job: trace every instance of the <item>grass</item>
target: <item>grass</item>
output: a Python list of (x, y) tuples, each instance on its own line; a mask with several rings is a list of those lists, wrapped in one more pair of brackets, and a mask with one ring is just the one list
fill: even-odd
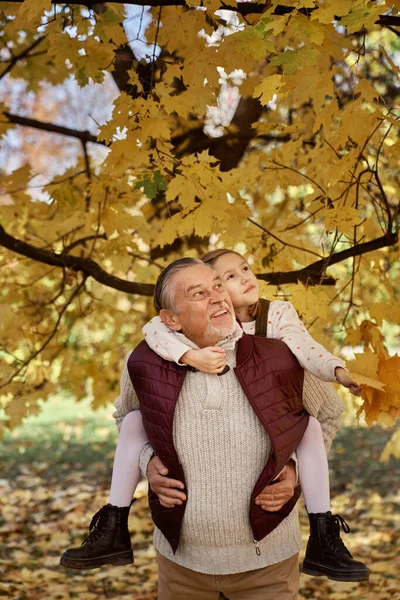
[(105, 471), (111, 471), (112, 459), (117, 439), (117, 430), (112, 416), (113, 406), (107, 407), (94, 412), (91, 408), (89, 399), (77, 402), (67, 397), (55, 396), (42, 405), (42, 410), (38, 415), (27, 418), (23, 425), (10, 432), (7, 431), (0, 445), (0, 473), (7, 478), (14, 477), (22, 465), (46, 463), (48, 470), (52, 475), (69, 468), (72, 463), (75, 469), (92, 471), (99, 468), (99, 463), (103, 463)]

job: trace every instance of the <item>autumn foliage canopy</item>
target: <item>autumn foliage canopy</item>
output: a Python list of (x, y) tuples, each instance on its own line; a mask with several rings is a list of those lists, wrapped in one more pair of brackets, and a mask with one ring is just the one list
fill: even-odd
[[(12, 428), (38, 409), (38, 401), (63, 390), (81, 398), (92, 393), (94, 408), (116, 398), (124, 355), (140, 340), (142, 324), (152, 315), (151, 294), (160, 269), (183, 254), (197, 256), (214, 247), (236, 248), (248, 258), (261, 281), (264, 297), (289, 299), (307, 323), (311, 334), (332, 352), (347, 351), (348, 365), (364, 385), (362, 412), (369, 424), (380, 420), (392, 427), (400, 413), (399, 301), (400, 151), (399, 109), (400, 1), (299, 0), (224, 4), (221, 0), (153, 1), (144, 2), (51, 4), (50, 0), (1, 3), (0, 130), (2, 137), (0, 200), (0, 336), (2, 424)], [(98, 121), (89, 102), (68, 111), (54, 100), (54, 90), (72, 80), (79, 88), (97, 88), (96, 105), (111, 105)], [(138, 56), (125, 27), (126, 5), (136, 5), (138, 26), (135, 40), (147, 40), (147, 57)], [(13, 142), (16, 138), (24, 152), (20, 165), (13, 158)], [(400, 441), (394, 437), (389, 451), (400, 453)]]

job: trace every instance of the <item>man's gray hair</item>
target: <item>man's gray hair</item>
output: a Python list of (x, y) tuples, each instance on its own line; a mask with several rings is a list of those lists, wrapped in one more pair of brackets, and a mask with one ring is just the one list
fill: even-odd
[(160, 312), (161, 309), (171, 310), (177, 314), (177, 309), (175, 304), (175, 300), (172, 287), (170, 284), (172, 277), (180, 270), (200, 264), (205, 265), (199, 258), (182, 258), (173, 262), (164, 269), (159, 276), (156, 283), (154, 293), (154, 305), (157, 312)]

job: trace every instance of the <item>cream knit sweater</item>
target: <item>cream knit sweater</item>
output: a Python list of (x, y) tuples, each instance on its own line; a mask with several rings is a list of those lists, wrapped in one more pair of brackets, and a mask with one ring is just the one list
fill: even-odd
[[(215, 575), (237, 573), (256, 569), (279, 562), (297, 553), (302, 546), (297, 509), (293, 510), (276, 529), (259, 543), (261, 555), (256, 554), (248, 517), (250, 496), (259, 475), (268, 459), (271, 449), (270, 440), (247, 400), (232, 369), (236, 365), (236, 345), (243, 333), (238, 325), (233, 335), (217, 344), (227, 350), (227, 364), (232, 368), (223, 376), (211, 375), (200, 372), (187, 372), (177, 404), (174, 419), (174, 443), (186, 476), (188, 499), (181, 534), (179, 547), (175, 555), (161, 532), (156, 527), (154, 541), (158, 551), (167, 558), (190, 569)], [(303, 397), (306, 410), (320, 421), (327, 450), (339, 426), (343, 406), (331, 384), (324, 383), (306, 372)], [(117, 399), (115, 416), (118, 428), (127, 413), (140, 407), (125, 366), (121, 379), (121, 394)], [(153, 451), (148, 443), (142, 450), (140, 461), (143, 475)], [(183, 342), (192, 347), (197, 346), (179, 333)]]

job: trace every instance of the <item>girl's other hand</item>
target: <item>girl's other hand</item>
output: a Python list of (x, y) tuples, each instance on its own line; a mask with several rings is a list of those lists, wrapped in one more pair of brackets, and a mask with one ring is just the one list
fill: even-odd
[(180, 362), (192, 366), (198, 370), (206, 373), (215, 374), (222, 372), (226, 364), (226, 351), (222, 348), (214, 346), (211, 346), (200, 349), (192, 349), (188, 351), (181, 357)]
[(351, 393), (357, 396), (360, 396), (362, 392), (362, 386), (356, 383), (350, 376), (346, 370), (340, 367), (336, 367), (335, 372), (336, 379), (340, 384), (349, 389)]

